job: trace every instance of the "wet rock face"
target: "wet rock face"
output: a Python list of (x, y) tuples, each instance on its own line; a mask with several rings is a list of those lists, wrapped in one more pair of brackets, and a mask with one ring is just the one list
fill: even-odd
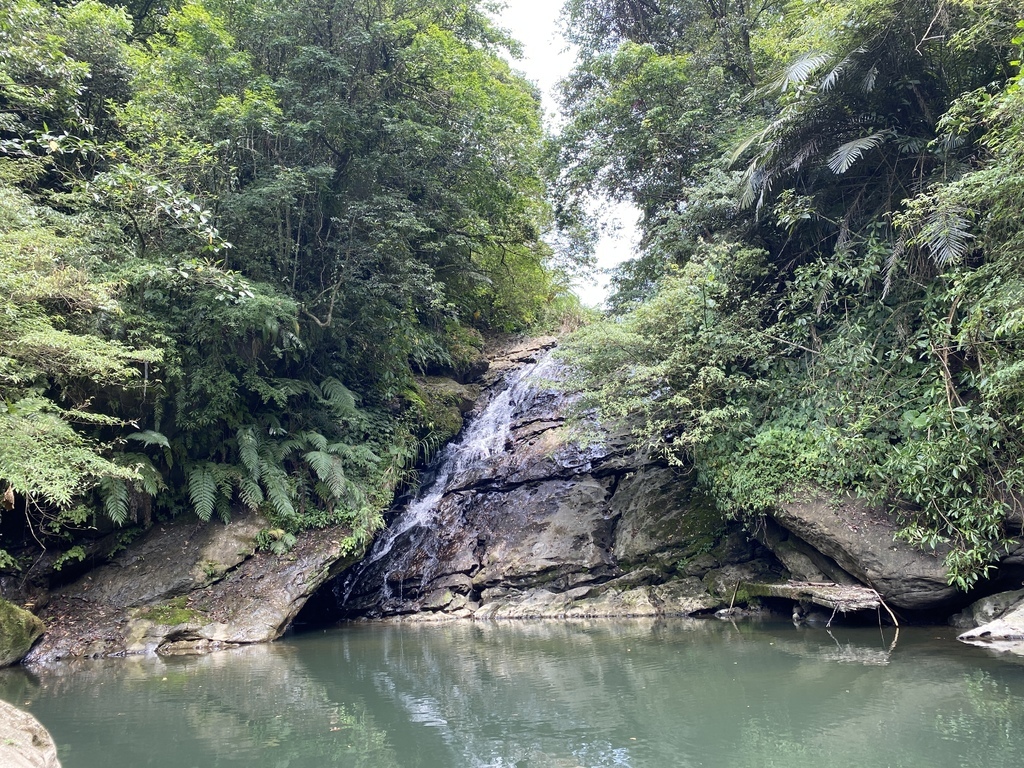
[(329, 600), (320, 599), (318, 608), (330, 615), (332, 599), (343, 616), (418, 614), (420, 618), (630, 615), (680, 614), (711, 610), (729, 601), (718, 587), (732, 591), (735, 573), (716, 580), (715, 573), (769, 557), (743, 574), (778, 577), (782, 572), (766, 550), (733, 526), (726, 525), (695, 492), (687, 473), (652, 463), (629, 451), (626, 436), (609, 435), (600, 445), (576, 446), (565, 423), (566, 398), (553, 383), (560, 375), (558, 364), (547, 358), (532, 371), (499, 385), (466, 433), (462, 447), (454, 446), (436, 471), (439, 488), (424, 490), (422, 501), (399, 515), (363, 564), (356, 565), (333, 584)]
[(152, 653), (193, 653), (274, 640), (282, 634), (311, 594), (355, 557), (343, 554), (346, 531), (328, 528), (302, 536), (286, 558), (255, 550), (256, 533), (268, 523), (257, 514), (236, 519), (229, 525), (201, 525), (186, 520), (154, 528), (112, 561), (52, 595), (42, 614), (50, 628), (25, 659), (28, 664), (46, 664), (76, 657), (100, 657)]

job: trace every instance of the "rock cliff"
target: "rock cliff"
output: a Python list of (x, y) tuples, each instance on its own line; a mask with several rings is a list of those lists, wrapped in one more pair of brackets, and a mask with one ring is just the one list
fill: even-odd
[[(578, 445), (566, 423), (567, 398), (557, 384), (562, 372), (550, 359), (522, 378), (514, 377), (493, 389), (461, 446), (448, 453), (437, 470), (439, 487), (427, 489), (423, 509), (392, 521), (394, 535), (315, 598), (301, 618), (418, 614), (419, 619), (459, 617), (487, 618), (685, 614), (710, 611), (729, 603), (738, 582), (781, 578), (783, 569), (769, 551), (735, 524), (724, 523), (695, 490), (692, 475), (657, 463), (630, 449), (625, 435), (606, 434), (597, 444)], [(522, 349), (517, 362), (532, 367), (538, 350)], [(490, 432), (479, 433), (482, 422)]]

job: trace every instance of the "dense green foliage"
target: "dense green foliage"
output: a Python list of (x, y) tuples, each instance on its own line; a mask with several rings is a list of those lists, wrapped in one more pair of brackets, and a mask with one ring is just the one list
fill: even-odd
[(567, 221), (583, 197), (600, 191), (633, 201), (643, 213), (643, 253), (619, 271), (612, 317), (583, 331), (567, 354), (578, 366), (586, 406), (631, 419), (639, 443), (692, 467), (724, 512), (753, 516), (796, 494), (855, 491), (885, 505), (900, 517), (907, 540), (926, 546), (949, 545), (950, 579), (965, 588), (986, 575), (1008, 540), (1019, 533), (1024, 482), (1022, 323), (1024, 319), (1024, 92), (1020, 88), (1021, 9), (1005, 0), (738, 0), (734, 2), (569, 0), (566, 24), (583, 52), (563, 90), (570, 124), (558, 144), (558, 208)]
[[(78, 532), (192, 510), (204, 521), (239, 506), (264, 510), (289, 535), (305, 527), (347, 522), (356, 542), (366, 539), (423, 445), (432, 445), (430, 418), (414, 386), (415, 373), (461, 369), (480, 353), (481, 331), (526, 329), (565, 301), (564, 279), (547, 266), (550, 254), (539, 238), (551, 219), (538, 169), (542, 160), (538, 97), (499, 55), (513, 45), (472, 0), (202, 0), (171, 3), (7, 0), (0, 7), (0, 445), (0, 513), (10, 536), (25, 526), (39, 543), (72, 542)], [(0, 546), (0, 566), (15, 564)]]

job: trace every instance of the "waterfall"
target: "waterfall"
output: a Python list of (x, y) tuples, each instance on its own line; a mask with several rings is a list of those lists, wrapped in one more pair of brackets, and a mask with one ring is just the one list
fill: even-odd
[[(407, 599), (408, 595), (395, 594), (391, 582), (402, 582), (400, 576), (413, 559), (432, 556), (424, 545), (431, 534), (437, 534), (437, 511), (445, 495), (466, 485), (466, 477), (487, 477), (495, 468), (507, 449), (511, 426), (518, 411), (534, 399), (548, 375), (557, 365), (550, 355), (545, 355), (538, 362), (524, 364), (505, 378), (503, 389), (491, 398), (480, 413), (470, 421), (457, 439), (444, 448), (435, 462), (436, 469), (433, 479), (421, 488), (417, 496), (394, 516), (389, 527), (378, 536), (367, 555), (335, 589), (340, 609), (346, 612), (354, 595), (376, 594), (374, 601), (378, 607), (391, 599)], [(419, 580), (421, 587), (429, 580), (430, 562), (421, 571)], [(369, 607), (365, 603), (357, 608), (362, 612)]]

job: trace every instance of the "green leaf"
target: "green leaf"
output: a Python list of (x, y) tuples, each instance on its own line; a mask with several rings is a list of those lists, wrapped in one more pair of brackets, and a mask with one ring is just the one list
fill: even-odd
[(218, 484), (215, 472), (212, 465), (207, 462), (193, 467), (188, 475), (188, 487), (189, 497), (193, 505), (196, 515), (205, 522), (210, 520), (216, 504), (218, 495)]
[(158, 432), (151, 430), (144, 430), (144, 431), (133, 433), (128, 436), (128, 439), (141, 442), (145, 445), (157, 445), (166, 448), (170, 448), (170, 444), (166, 436)]

